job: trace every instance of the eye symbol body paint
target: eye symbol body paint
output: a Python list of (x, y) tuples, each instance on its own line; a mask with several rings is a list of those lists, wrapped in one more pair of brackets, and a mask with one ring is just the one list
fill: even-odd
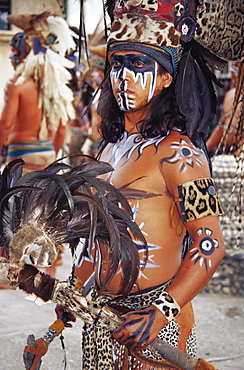
[(214, 242), (214, 240), (209, 237), (206, 237), (201, 240), (200, 247), (201, 252), (206, 255), (211, 255), (214, 251), (216, 246)]
[(207, 271), (208, 271), (208, 267), (212, 268), (212, 262), (210, 256), (211, 255), (215, 252), (216, 248), (218, 248), (219, 244), (217, 239), (210, 238), (213, 232), (213, 231), (207, 228), (199, 228), (197, 232), (200, 237), (204, 232), (205, 236), (200, 240), (199, 244), (199, 248), (195, 247), (189, 250), (191, 254), (189, 258), (196, 264), (198, 261), (200, 266), (204, 265)]
[(200, 166), (204, 163), (202, 161), (200, 158), (202, 154), (202, 152), (194, 147), (192, 144), (188, 144), (185, 140), (181, 139), (180, 138), (180, 142), (173, 142), (171, 146), (172, 149), (176, 149), (173, 155), (169, 157), (164, 158), (161, 160), (161, 164), (165, 163), (164, 162), (173, 164), (178, 163), (179, 163), (179, 170), (180, 172), (184, 172), (186, 171), (188, 167), (194, 168), (195, 165)]

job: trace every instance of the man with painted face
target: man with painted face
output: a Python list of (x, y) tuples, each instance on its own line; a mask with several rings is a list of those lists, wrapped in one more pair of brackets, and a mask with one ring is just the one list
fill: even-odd
[[(83, 334), (83, 369), (91, 370), (134, 369), (181, 369), (167, 360), (159, 353), (149, 346), (157, 338), (196, 357), (195, 321), (191, 301), (206, 285), (216, 270), (225, 253), (219, 218), (222, 211), (202, 143), (208, 134), (213, 108), (213, 91), (211, 78), (199, 53), (202, 49), (193, 40), (181, 50), (181, 33), (186, 43), (193, 37), (194, 1), (179, 1), (115, 0), (115, 16), (108, 42), (108, 60), (111, 70), (106, 75), (99, 103), (98, 112), (101, 117), (101, 131), (104, 144), (99, 158), (111, 164), (114, 170), (103, 177), (117, 188), (125, 186), (134, 218), (146, 240), (146, 245), (131, 232), (132, 244), (124, 227), (124, 237), (129, 243), (123, 243), (121, 248), (110, 248), (98, 238), (92, 246), (85, 242), (75, 273), (84, 283), (95, 274), (94, 287), (91, 293), (92, 299), (100, 305), (107, 306), (123, 317), (123, 323), (111, 333), (107, 327), (97, 325), (101, 312), (94, 321), (85, 324)], [(25, 290), (25, 284), (31, 281), (34, 287), (31, 292), (40, 287), (44, 279), (25, 275), (20, 288)], [(52, 296), (55, 281), (45, 278), (52, 289), (43, 289), (48, 300)], [(65, 307), (56, 307), (58, 318), (64, 313)], [(135, 189), (141, 190), (142, 198)]]
[[(93, 297), (96, 301), (107, 305), (121, 314), (125, 321), (113, 334), (112, 344), (103, 344), (101, 354), (98, 329), (91, 325), (86, 324), (83, 336), (83, 369), (109, 369), (107, 362), (115, 360), (115, 369), (157, 369), (176, 368), (159, 354), (146, 348), (157, 337), (196, 357), (195, 321), (191, 301), (209, 281), (224, 255), (224, 244), (218, 215), (222, 213), (214, 183), (211, 178), (208, 161), (201, 147), (198, 133), (193, 129), (192, 135), (195, 145), (187, 134), (187, 117), (181, 113), (175, 97), (177, 87), (175, 81), (177, 70), (180, 48), (157, 46), (158, 34), (153, 46), (151, 31), (152, 27), (151, 18), (143, 14), (127, 14), (129, 9), (117, 4), (120, 15), (113, 24), (108, 43), (108, 59), (110, 66), (110, 71), (103, 88), (98, 108), (98, 112), (102, 119), (100, 128), (104, 141), (100, 159), (111, 164), (114, 169), (105, 179), (118, 188), (130, 183), (130, 188), (142, 190), (154, 195), (145, 199), (129, 199), (135, 222), (139, 225), (147, 241), (147, 250), (139, 241), (134, 240), (140, 259), (140, 265), (131, 291), (121, 291), (124, 274), (125, 255), (121, 254), (121, 264), (108, 285), (104, 287), (104, 283), (111, 274), (111, 259), (106, 246), (100, 245), (99, 251), (94, 248), (92, 257), (84, 250), (80, 265), (75, 272), (84, 282), (94, 269), (96, 273)], [(179, 35), (169, 27), (170, 38), (176, 40)], [(148, 42), (141, 42), (142, 34), (146, 37), (149, 31)], [(183, 250), (186, 240), (190, 240), (190, 248)], [(191, 114), (195, 114), (195, 106), (189, 108)]]
[[(203, 151), (192, 143), (188, 136), (183, 133), (184, 119), (178, 110), (174, 96), (173, 76), (153, 58), (147, 54), (132, 50), (128, 51), (115, 51), (108, 56), (111, 66), (110, 77), (103, 95), (107, 103), (105, 108), (101, 99), (99, 112), (103, 119), (101, 129), (106, 143), (100, 159), (113, 165), (114, 171), (105, 179), (118, 188), (131, 182), (130, 187), (155, 194), (153, 198), (129, 201), (134, 213), (134, 219), (140, 227), (148, 242), (148, 252), (136, 241), (141, 264), (133, 288), (126, 297), (117, 296), (123, 277), (120, 268), (103, 294), (110, 296), (109, 306), (120, 312), (125, 320), (124, 324), (113, 332), (114, 344), (114, 353), (118, 369), (123, 369), (127, 349), (132, 350), (143, 350), (140, 358), (130, 352), (129, 369), (138, 368), (147, 369), (149, 365), (155, 368), (167, 368), (170, 364), (159, 355), (146, 348), (157, 336), (191, 355), (196, 356), (195, 324), (191, 301), (208, 282), (224, 255), (224, 244), (218, 216), (221, 211), (214, 184), (211, 178), (207, 159)], [(100, 286), (109, 273), (109, 262), (106, 250), (102, 248), (102, 256), (98, 284)], [(182, 262), (182, 244), (187, 230), (193, 241)], [(84, 280), (82, 266), (75, 272)], [(114, 97), (107, 95), (110, 85)], [(115, 119), (116, 104), (120, 111), (116, 112), (117, 122)], [(87, 332), (84, 333), (84, 343), (86, 343)], [(83, 356), (87, 356), (85, 344)], [(107, 101), (112, 101), (109, 107)]]

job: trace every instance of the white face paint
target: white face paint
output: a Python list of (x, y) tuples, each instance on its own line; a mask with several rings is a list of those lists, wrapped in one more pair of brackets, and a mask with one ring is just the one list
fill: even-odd
[(158, 66), (155, 60), (150, 56), (142, 54), (134, 54), (120, 55), (114, 54), (112, 57), (112, 69), (110, 75), (113, 93), (121, 110), (126, 111), (142, 108), (144, 106), (151, 100), (155, 92), (157, 73)]

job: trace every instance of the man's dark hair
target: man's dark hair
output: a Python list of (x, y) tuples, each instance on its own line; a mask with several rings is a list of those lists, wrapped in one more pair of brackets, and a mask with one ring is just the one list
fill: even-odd
[[(168, 88), (164, 88), (152, 101), (149, 113), (144, 121), (136, 123), (140, 126), (140, 133), (145, 138), (150, 138), (158, 136), (164, 136), (174, 127), (184, 128), (184, 119), (179, 112), (176, 102), (174, 91), (174, 84), (172, 83)], [(121, 111), (113, 94), (109, 77), (108, 77), (103, 87), (98, 107), (98, 113), (101, 117), (100, 131), (104, 140), (104, 146), (108, 143), (115, 143), (120, 138), (124, 131), (124, 113)], [(162, 74), (166, 70), (161, 67), (160, 73)]]

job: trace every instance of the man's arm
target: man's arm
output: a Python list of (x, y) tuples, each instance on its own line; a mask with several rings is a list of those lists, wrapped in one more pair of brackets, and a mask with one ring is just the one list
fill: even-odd
[(219, 219), (219, 215), (221, 212), (216, 190), (210, 179), (210, 174), (209, 165), (203, 152), (192, 144), (188, 138), (179, 136), (177, 140), (173, 140), (178, 137), (176, 135), (167, 147), (167, 158), (162, 159), (162, 173), (165, 179), (167, 187), (170, 193), (174, 198), (179, 200), (177, 203), (179, 214), (183, 221), (185, 227), (193, 241), (177, 273), (172, 282), (166, 290), (174, 299), (181, 309), (196, 296), (206, 285), (211, 278), (225, 254), (224, 241)]
[(185, 227), (194, 242), (189, 249), (173, 281), (170, 285), (167, 290), (175, 299), (181, 308), (194, 298), (206, 285), (216, 270), (225, 253), (224, 242), (218, 214), (219, 215), (221, 211), (218, 201), (217, 192), (212, 183), (208, 180), (211, 176), (208, 162), (203, 152), (192, 144), (188, 138), (185, 138), (183, 145), (180, 137), (178, 148), (175, 142), (170, 144), (168, 149), (169, 155), (173, 148), (176, 149), (176, 154), (180, 155), (178, 163), (172, 159), (163, 162), (162, 173), (166, 181), (167, 187), (170, 193), (176, 199), (180, 199), (177, 203), (179, 214), (183, 221)]
[(62, 147), (64, 143), (66, 130), (66, 126), (63, 125), (61, 121), (59, 127), (57, 131), (53, 133), (53, 144), (56, 155), (58, 155), (59, 151)]
[[(209, 151), (217, 147), (224, 135), (226, 129), (229, 124), (232, 115), (233, 105), (235, 94), (235, 87), (226, 93), (223, 103), (223, 111), (219, 123), (213, 131), (210, 136), (206, 142), (206, 146)], [(238, 124), (240, 113), (241, 105), (240, 101), (237, 106), (232, 119), (230, 128), (229, 128), (227, 136), (224, 138), (223, 143), (225, 145), (231, 146), (238, 143), (238, 138), (236, 138), (236, 131)]]
[(193, 242), (188, 251), (175, 277), (166, 291), (176, 300), (180, 307), (184, 307), (189, 302), (205, 287), (213, 275), (225, 254), (224, 243), (220, 225), (219, 218), (214, 216), (208, 216), (198, 220), (189, 222), (187, 229), (193, 240)]
[(17, 114), (19, 106), (19, 89), (18, 87), (14, 85), (13, 81), (9, 81), (6, 85), (4, 97), (5, 101), (0, 121), (0, 133), (1, 131), (0, 140), (0, 151), (2, 151), (2, 147), (3, 145), (7, 145), (8, 136)]

